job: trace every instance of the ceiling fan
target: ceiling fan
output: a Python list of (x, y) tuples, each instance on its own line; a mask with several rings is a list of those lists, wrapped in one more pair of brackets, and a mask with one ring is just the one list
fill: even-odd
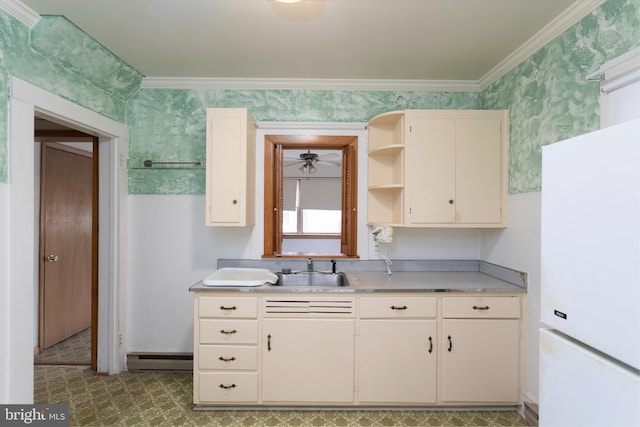
[(310, 174), (316, 173), (317, 169), (317, 166), (322, 166), (339, 167), (341, 164), (340, 156), (335, 153), (329, 153), (322, 155), (318, 155), (317, 153), (313, 153), (309, 150), (305, 153), (300, 153), (298, 158), (289, 158), (285, 157), (285, 166), (290, 166), (300, 164), (299, 171), (303, 173)]

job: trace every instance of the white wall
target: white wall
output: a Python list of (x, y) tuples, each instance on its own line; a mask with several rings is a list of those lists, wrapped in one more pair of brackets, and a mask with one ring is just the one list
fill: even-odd
[(538, 355), (539, 343), (538, 334), (540, 314), (540, 241), (541, 193), (536, 192), (509, 196), (508, 205), (509, 218), (507, 230), (486, 230), (482, 231), (481, 250), (481, 259), (485, 261), (528, 273), (528, 290), (526, 296), (526, 344), (525, 354), (526, 364), (526, 385), (525, 396), (530, 400), (538, 402), (539, 383), (538, 385)]
[(7, 353), (7, 368), (0, 375), (1, 389), (8, 394), (0, 396), (0, 401), (4, 403), (31, 403), (33, 399), (33, 349), (32, 345), (33, 311), (33, 285), (35, 278), (33, 270), (33, 243), (34, 239), (33, 226), (34, 217), (33, 210), (34, 199), (33, 140), (33, 105), (12, 97), (10, 108), (11, 116), (9, 139), (9, 179), (7, 203), (8, 218), (3, 233), (8, 244), (7, 259), (7, 267), (4, 271), (6, 283), (0, 283), (7, 293), (7, 299), (0, 300), (0, 311), (5, 312), (7, 317), (6, 321), (0, 325), (6, 338), (6, 346), (1, 349)]
[(251, 237), (252, 227), (242, 228), (205, 227), (205, 196), (183, 196), (130, 195), (128, 203), (129, 242), (127, 312), (127, 351), (145, 351), (192, 352), (193, 316), (192, 296), (187, 288), (215, 271), (218, 258), (251, 258)]
[(8, 402), (8, 397), (10, 390), (10, 385), (8, 375), (10, 371), (10, 361), (8, 348), (10, 344), (9, 303), (10, 305), (9, 282), (9, 239), (7, 238), (9, 231), (9, 186), (4, 183), (0, 183), (0, 288), (0, 350), (0, 374), (0, 402)]

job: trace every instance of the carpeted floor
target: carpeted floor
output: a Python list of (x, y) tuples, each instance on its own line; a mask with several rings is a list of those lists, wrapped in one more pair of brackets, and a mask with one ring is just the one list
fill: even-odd
[(370, 426), (527, 426), (516, 411), (345, 411), (341, 410), (319, 411), (244, 410), (222, 411), (194, 411), (192, 403), (192, 374), (167, 372), (157, 373), (126, 373), (110, 376), (96, 376), (88, 367), (42, 365), (34, 367), (35, 385), (35, 403), (50, 404), (61, 403), (70, 405), (70, 426), (179, 426), (246, 427), (269, 426)]

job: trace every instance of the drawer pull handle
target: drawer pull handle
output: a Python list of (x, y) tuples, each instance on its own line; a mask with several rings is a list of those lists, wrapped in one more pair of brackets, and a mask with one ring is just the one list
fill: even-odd
[(238, 331), (234, 329), (234, 330), (229, 331), (222, 329), (224, 330), (220, 330), (220, 333), (223, 334), (228, 335), (237, 333)]
[(219, 360), (224, 362), (228, 362), (235, 361), (236, 359), (235, 357), (227, 358), (221, 356), (220, 358), (219, 356)]
[(224, 311), (236, 310), (238, 308), (235, 306), (228, 307), (224, 306), (220, 306), (220, 309)]
[(449, 343), (448, 352), (452, 352), (452, 337), (449, 335), (447, 338)]
[(405, 310), (409, 308), (405, 305), (400, 307), (398, 306), (393, 305), (393, 306), (389, 307), (393, 310)]
[(223, 384), (220, 384), (219, 387), (226, 390), (235, 388), (237, 387), (236, 384), (234, 384), (227, 386)]
[(475, 306), (475, 304), (472, 308), (475, 310), (488, 310), (491, 308), (488, 306)]
[(430, 355), (433, 351), (433, 343), (431, 335), (428, 339), (429, 343), (429, 348), (428, 353), (430, 353)]
[(267, 343), (267, 348), (270, 353), (271, 349), (271, 336), (270, 334), (266, 337), (268, 338)]

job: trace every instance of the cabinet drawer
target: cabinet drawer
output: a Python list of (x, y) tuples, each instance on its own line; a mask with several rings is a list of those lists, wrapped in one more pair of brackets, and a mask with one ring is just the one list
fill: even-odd
[(207, 345), (199, 345), (198, 364), (200, 370), (257, 370), (257, 346), (229, 346)]
[(447, 297), (443, 298), (442, 302), (443, 318), (520, 318), (520, 299), (516, 297), (478, 297)]
[(227, 343), (240, 344), (257, 344), (258, 325), (256, 320), (209, 319), (200, 319), (199, 328), (200, 344), (223, 344)]
[(436, 298), (432, 297), (409, 297), (400, 296), (398, 297), (382, 297), (380, 298), (366, 297), (360, 299), (360, 318), (396, 318), (419, 317), (436, 317), (437, 311)]
[(252, 372), (230, 373), (204, 372), (206, 373), (199, 373), (199, 382), (198, 387), (200, 403), (207, 402), (219, 403), (222, 402), (257, 402), (258, 390), (258, 384), (257, 373)]
[(257, 318), (257, 312), (258, 302), (257, 298), (243, 297), (207, 297), (199, 297), (199, 317), (220, 317), (243, 318)]

